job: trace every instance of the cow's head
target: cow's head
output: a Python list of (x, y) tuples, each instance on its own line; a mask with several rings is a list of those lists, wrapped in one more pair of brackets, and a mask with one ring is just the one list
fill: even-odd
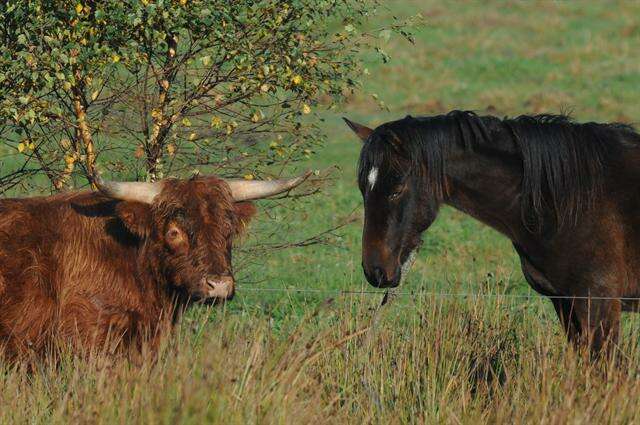
[(233, 238), (241, 233), (255, 212), (255, 208), (250, 201), (278, 194), (294, 188), (308, 177), (308, 173), (298, 178), (268, 181), (228, 180), (212, 177), (201, 177), (188, 180), (169, 179), (154, 183), (134, 182), (107, 182), (96, 176), (95, 184), (103, 194), (122, 201), (116, 207), (116, 213), (128, 230), (142, 240), (143, 261), (147, 262), (156, 280), (194, 300), (226, 300), (234, 297), (235, 285), (231, 263), (231, 251)]

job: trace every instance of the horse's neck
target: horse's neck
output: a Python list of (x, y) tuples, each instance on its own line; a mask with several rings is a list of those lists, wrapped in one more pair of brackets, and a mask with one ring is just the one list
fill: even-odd
[(520, 184), (522, 177), (521, 171), (516, 161), (506, 156), (502, 157), (498, 155), (483, 155), (474, 152), (470, 152), (451, 159), (447, 166), (447, 174), (450, 184), (449, 191), (450, 195), (446, 203), (466, 213), (501, 232), (513, 240), (517, 240), (527, 234), (521, 221), (520, 198)]

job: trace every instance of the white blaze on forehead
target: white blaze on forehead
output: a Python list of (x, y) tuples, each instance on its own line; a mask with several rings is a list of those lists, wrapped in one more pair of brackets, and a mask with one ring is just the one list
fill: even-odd
[(378, 175), (378, 171), (377, 167), (373, 167), (370, 171), (368, 175), (368, 182), (370, 186), (370, 190), (371, 188), (372, 190), (377, 180)]

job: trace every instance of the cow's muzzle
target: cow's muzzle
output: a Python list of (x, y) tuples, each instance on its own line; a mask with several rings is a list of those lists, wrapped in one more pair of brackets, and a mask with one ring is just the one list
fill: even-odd
[(231, 276), (226, 275), (224, 276), (209, 276), (203, 280), (203, 298), (214, 301), (222, 301), (231, 300), (235, 293), (235, 279)]

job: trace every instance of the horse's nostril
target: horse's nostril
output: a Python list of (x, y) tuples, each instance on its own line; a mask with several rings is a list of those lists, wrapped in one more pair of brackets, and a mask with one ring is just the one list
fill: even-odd
[(375, 280), (379, 286), (384, 284), (386, 280), (386, 277), (384, 272), (382, 268), (376, 267), (374, 270), (374, 276)]
[(363, 264), (363, 269), (365, 276), (367, 280), (371, 285), (375, 287), (382, 288), (388, 287), (391, 283), (388, 276), (382, 267), (378, 267), (366, 268)]

